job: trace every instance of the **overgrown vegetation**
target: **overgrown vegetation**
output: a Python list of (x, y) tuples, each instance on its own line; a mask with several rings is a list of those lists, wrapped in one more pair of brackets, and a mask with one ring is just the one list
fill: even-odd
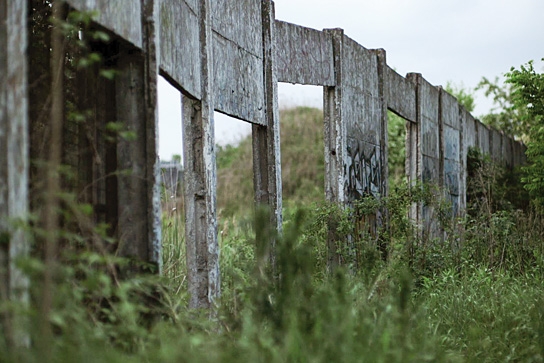
[[(387, 207), (391, 222), (379, 241), (388, 247), (385, 259), (372, 236), (362, 233), (354, 235), (358, 253), (354, 255), (350, 249), (339, 251), (358, 268), (350, 269), (350, 263), (332, 273), (327, 271), (327, 224), (333, 214), (338, 218), (338, 239), (353, 231), (350, 212), (314, 200), (312, 189), (308, 191), (308, 203), (303, 197), (306, 192), (301, 185), (292, 196), (303, 209), (290, 205), (285, 211), (284, 236), (278, 241), (279, 281), (271, 280), (257, 272), (259, 229), (266, 228), (266, 211), (259, 212), (254, 224), (248, 216), (234, 213), (220, 221), (222, 295), (216, 319), (209, 320), (208, 315), (186, 309), (186, 273), (184, 261), (183, 227), (180, 214), (171, 214), (164, 221), (164, 276), (160, 278), (138, 276), (121, 280), (114, 279), (108, 266), (124, 262), (105, 255), (74, 249), (67, 250), (67, 259), (74, 261), (59, 270), (57, 295), (51, 317), (54, 326), (53, 355), (55, 361), (188, 361), (357, 361), (382, 362), (542, 361), (544, 356), (544, 289), (541, 283), (544, 273), (543, 225), (539, 215), (505, 206), (500, 190), (500, 174), (486, 158), (472, 154), (470, 203), (472, 207), (467, 219), (445, 227), (449, 232), (442, 243), (429, 243), (417, 239), (405, 212), (414, 201), (433, 202), (425, 190), (398, 185), (379, 205), (373, 200), (363, 200), (355, 207), (364, 212)], [(290, 117), (301, 129), (320, 128), (319, 111), (294, 109), (283, 112), (284, 121)], [(3, 360), (41, 361), (40, 351), (32, 348), (12, 351), (13, 356), (2, 355)], [(243, 141), (239, 147), (221, 151), (218, 157), (221, 161), (220, 174), (239, 161), (231, 156), (246, 147)], [(30, 276), (39, 276), (42, 266), (38, 260), (20, 261)], [(37, 311), (17, 311), (33, 320)], [(297, 144), (293, 151), (299, 153), (312, 148)], [(322, 176), (317, 172), (312, 176), (314, 189)], [(291, 146), (285, 146), (285, 155), (289, 155)], [(72, 235), (75, 244), (79, 237)]]

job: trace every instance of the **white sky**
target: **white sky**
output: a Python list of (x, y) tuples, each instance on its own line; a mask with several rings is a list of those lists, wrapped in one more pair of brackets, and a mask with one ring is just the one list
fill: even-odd
[[(449, 81), (466, 88), (474, 88), (483, 76), (490, 79), (499, 78), (513, 66), (518, 67), (530, 60), (534, 60), (538, 71), (544, 71), (540, 59), (544, 58), (544, 0), (316, 0), (275, 0), (275, 6), (277, 19), (316, 29), (331, 28), (343, 28), (348, 36), (367, 48), (384, 48), (387, 53), (387, 63), (403, 76), (410, 72), (421, 73), (433, 85), (444, 85)], [(172, 154), (181, 154), (181, 117), (179, 107), (179, 92), (170, 90), (164, 81), (159, 85), (159, 152), (161, 159), (169, 160)], [(279, 92), (280, 107), (299, 105), (322, 107), (322, 87), (280, 85)], [(216, 113), (216, 141), (221, 144), (235, 141), (250, 132), (249, 124), (239, 121), (231, 121), (226, 117)], [(488, 112), (492, 104), (481, 95), (477, 93), (475, 116), (479, 116)]]

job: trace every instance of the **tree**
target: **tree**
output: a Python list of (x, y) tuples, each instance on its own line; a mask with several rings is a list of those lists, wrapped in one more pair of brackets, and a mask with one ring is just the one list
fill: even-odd
[(513, 108), (518, 114), (520, 123), (529, 126), (528, 130), (527, 149), (526, 153), (529, 165), (523, 169), (527, 174), (522, 180), (536, 205), (540, 207), (544, 207), (544, 74), (536, 72), (533, 65), (533, 61), (529, 61), (526, 65), (522, 65), (519, 69), (512, 68), (510, 72), (506, 74), (506, 83), (511, 86), (511, 97)]
[(528, 138), (528, 132), (529, 126), (523, 109), (515, 107), (512, 94), (512, 85), (508, 83), (500, 86), (498, 76), (493, 82), (484, 76), (477, 86), (475, 90), (484, 90), (485, 97), (491, 97), (493, 101), (494, 106), (489, 113), (481, 117), (481, 121), (485, 124), (493, 127), (504, 132), (505, 134), (526, 142)]

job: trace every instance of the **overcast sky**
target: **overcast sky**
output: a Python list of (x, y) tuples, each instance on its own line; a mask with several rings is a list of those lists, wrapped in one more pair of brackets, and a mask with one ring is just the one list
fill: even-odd
[[(275, 6), (277, 19), (316, 29), (331, 28), (344, 28), (345, 34), (367, 48), (384, 48), (387, 53), (387, 63), (403, 76), (410, 72), (421, 73), (433, 85), (444, 85), (449, 81), (467, 88), (474, 88), (482, 77), (503, 79), (503, 74), (513, 66), (518, 67), (530, 60), (535, 60), (538, 71), (543, 72), (544, 42), (544, 0), (317, 0), (275, 0)], [(179, 95), (161, 82), (159, 87), (160, 159), (169, 160), (172, 154), (181, 154)], [(279, 90), (280, 107), (303, 105), (322, 107), (322, 91), (320, 87), (280, 85)], [(221, 115), (216, 115), (216, 141), (222, 144), (235, 141), (250, 130), (249, 124), (239, 121), (231, 121)], [(477, 94), (475, 116), (479, 116), (488, 112), (492, 104)]]

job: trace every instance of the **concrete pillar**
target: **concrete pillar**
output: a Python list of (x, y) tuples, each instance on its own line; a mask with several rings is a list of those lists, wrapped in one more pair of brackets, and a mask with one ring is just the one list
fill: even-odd
[[(268, 206), (270, 213), (270, 226), (280, 235), (282, 228), (282, 190), (280, 144), (280, 132), (277, 81), (275, 69), (275, 56), (274, 52), (275, 36), (275, 21), (274, 4), (268, 0), (262, 0), (263, 47), (264, 83), (265, 126), (253, 124), (252, 129), (255, 202), (257, 206)], [(270, 236), (267, 259), (275, 276), (276, 259), (275, 242), (274, 236)]]
[(161, 267), (161, 233), (157, 125), (157, 77), (158, 73), (157, 56), (157, 35), (155, 29), (156, 0), (145, 0), (142, 11), (144, 52), (135, 51), (131, 48), (123, 48), (118, 55), (117, 69), (119, 73), (115, 78), (116, 94), (117, 120), (123, 124), (127, 131), (133, 133), (134, 139), (120, 139), (117, 147), (118, 177), (118, 222), (119, 240), (118, 255), (125, 257), (132, 257), (140, 261), (152, 263), (159, 272)]
[[(346, 157), (346, 130), (345, 125), (342, 120), (342, 110), (343, 96), (342, 81), (343, 75), (342, 56), (344, 31), (341, 29), (327, 29), (323, 31), (332, 37), (334, 59), (333, 63), (335, 78), (335, 87), (324, 87), (324, 94), (323, 98), (324, 104), (324, 136), (325, 158), (325, 197), (327, 202), (342, 204), (346, 202), (345, 190), (344, 167), (344, 161)], [(328, 253), (327, 265), (329, 270), (333, 270), (340, 265), (340, 256), (337, 252), (341, 246), (337, 246), (337, 240), (336, 231), (337, 223), (334, 219), (329, 222)]]
[(214, 133), (212, 79), (213, 72), (212, 31), (211, 25), (210, 0), (202, 0), (200, 4), (200, 47), (201, 61), (200, 88), (201, 100), (196, 100), (182, 94), (182, 115), (185, 192), (186, 224), (185, 230), (186, 242), (186, 253), (188, 274), (189, 308), (212, 308), (214, 300), (220, 295), (219, 250), (217, 239), (215, 139)]
[[(409, 180), (414, 183), (421, 183), (439, 186), (443, 186), (443, 130), (440, 117), (440, 94), (438, 89), (426, 81), (420, 74), (411, 73), (406, 76), (416, 85), (417, 93), (416, 101), (417, 113), (417, 119), (415, 124), (410, 124), (407, 136), (407, 164), (411, 173)], [(412, 220), (416, 222), (420, 228), (422, 241), (438, 238), (442, 239), (442, 235), (434, 207), (419, 203), (411, 208), (410, 215)]]
[[(26, 256), (28, 249), (28, 242), (19, 223), (26, 221), (28, 206), (28, 138), (27, 59), (26, 55), (27, 41), (27, 1), (0, 1), (0, 8), (0, 87), (0, 302), (4, 303), (8, 301), (18, 305), (28, 303), (28, 280), (15, 265), (17, 258)], [(23, 332), (22, 321), (15, 316), (3, 315), (0, 323), (8, 345), (24, 343), (27, 339)]]

